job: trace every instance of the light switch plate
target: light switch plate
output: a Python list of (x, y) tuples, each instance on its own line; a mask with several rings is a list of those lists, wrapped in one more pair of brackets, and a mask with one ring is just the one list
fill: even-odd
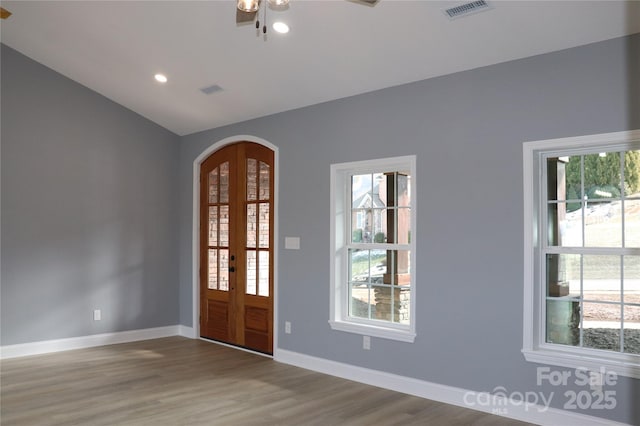
[(285, 249), (299, 250), (300, 248), (300, 238), (298, 237), (285, 237)]

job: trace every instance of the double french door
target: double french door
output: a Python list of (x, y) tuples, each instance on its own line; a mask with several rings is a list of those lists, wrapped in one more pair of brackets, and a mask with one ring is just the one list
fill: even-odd
[(256, 143), (242, 142), (226, 146), (212, 154), (200, 166), (200, 335), (204, 337), (271, 354), (273, 350), (273, 223), (274, 155), (272, 150)]

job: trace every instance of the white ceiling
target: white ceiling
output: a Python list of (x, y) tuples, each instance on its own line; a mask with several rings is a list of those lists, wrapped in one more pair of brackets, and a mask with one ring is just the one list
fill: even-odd
[[(494, 9), (450, 21), (441, 10), (467, 1), (418, 1), (382, 0), (373, 8), (345, 0), (292, 0), (287, 11), (268, 11), (268, 21), (283, 20), (291, 26), (291, 33), (282, 35), (270, 30), (265, 40), (252, 25), (235, 25), (235, 0), (201, 1), (23, 1), (1, 2), (13, 15), (1, 23), (1, 41), (7, 45), (180, 135), (400, 84), (595, 42), (640, 32), (640, 1), (489, 1)], [(224, 90), (207, 96), (198, 90), (215, 84)], [(164, 72), (170, 80), (164, 85), (154, 82), (153, 74)]]

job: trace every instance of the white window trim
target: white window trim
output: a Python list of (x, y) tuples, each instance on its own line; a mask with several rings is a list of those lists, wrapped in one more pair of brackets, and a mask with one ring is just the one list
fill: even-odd
[(637, 356), (546, 343), (544, 338), (543, 313), (542, 303), (544, 291), (543, 285), (535, 282), (536, 272), (540, 275), (541, 271), (535, 271), (535, 249), (539, 243), (538, 238), (538, 221), (537, 214), (539, 207), (536, 193), (541, 183), (541, 156), (543, 152), (570, 149), (586, 149), (603, 146), (630, 148), (632, 144), (640, 141), (640, 130), (620, 132), (528, 142), (523, 143), (524, 235), (524, 260), (523, 353), (527, 361), (564, 367), (598, 370), (603, 367), (620, 375), (636, 378), (640, 378), (640, 364)]
[[(331, 220), (330, 227), (331, 231), (330, 240), (331, 253), (330, 262), (331, 277), (330, 298), (330, 316), (329, 323), (332, 329), (352, 333), (406, 342), (414, 342), (416, 335), (415, 327), (416, 321), (416, 249), (416, 219), (417, 215), (416, 202), (416, 155), (363, 161), (335, 164), (331, 164)], [(346, 197), (350, 173), (371, 173), (383, 170), (403, 170), (410, 169), (412, 183), (410, 187), (411, 207), (411, 234), (410, 251), (411, 277), (410, 322), (409, 326), (364, 319), (348, 318), (348, 294), (343, 294), (346, 289), (347, 276), (346, 257), (344, 248), (346, 243), (344, 235), (349, 230), (350, 204)]]

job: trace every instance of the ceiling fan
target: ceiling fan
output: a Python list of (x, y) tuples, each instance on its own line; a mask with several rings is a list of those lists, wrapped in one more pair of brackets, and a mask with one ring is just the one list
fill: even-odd
[[(260, 29), (260, 21), (257, 19), (259, 10), (261, 5), (265, 4), (264, 9), (265, 16), (264, 20), (266, 21), (266, 3), (270, 7), (276, 9), (287, 9), (290, 0), (237, 0), (236, 17), (236, 24), (243, 24), (256, 21), (256, 28)], [(346, 0), (353, 3), (370, 6), (371, 7), (375, 6), (380, 0)], [(266, 24), (264, 25), (262, 30), (266, 35), (267, 29)]]

